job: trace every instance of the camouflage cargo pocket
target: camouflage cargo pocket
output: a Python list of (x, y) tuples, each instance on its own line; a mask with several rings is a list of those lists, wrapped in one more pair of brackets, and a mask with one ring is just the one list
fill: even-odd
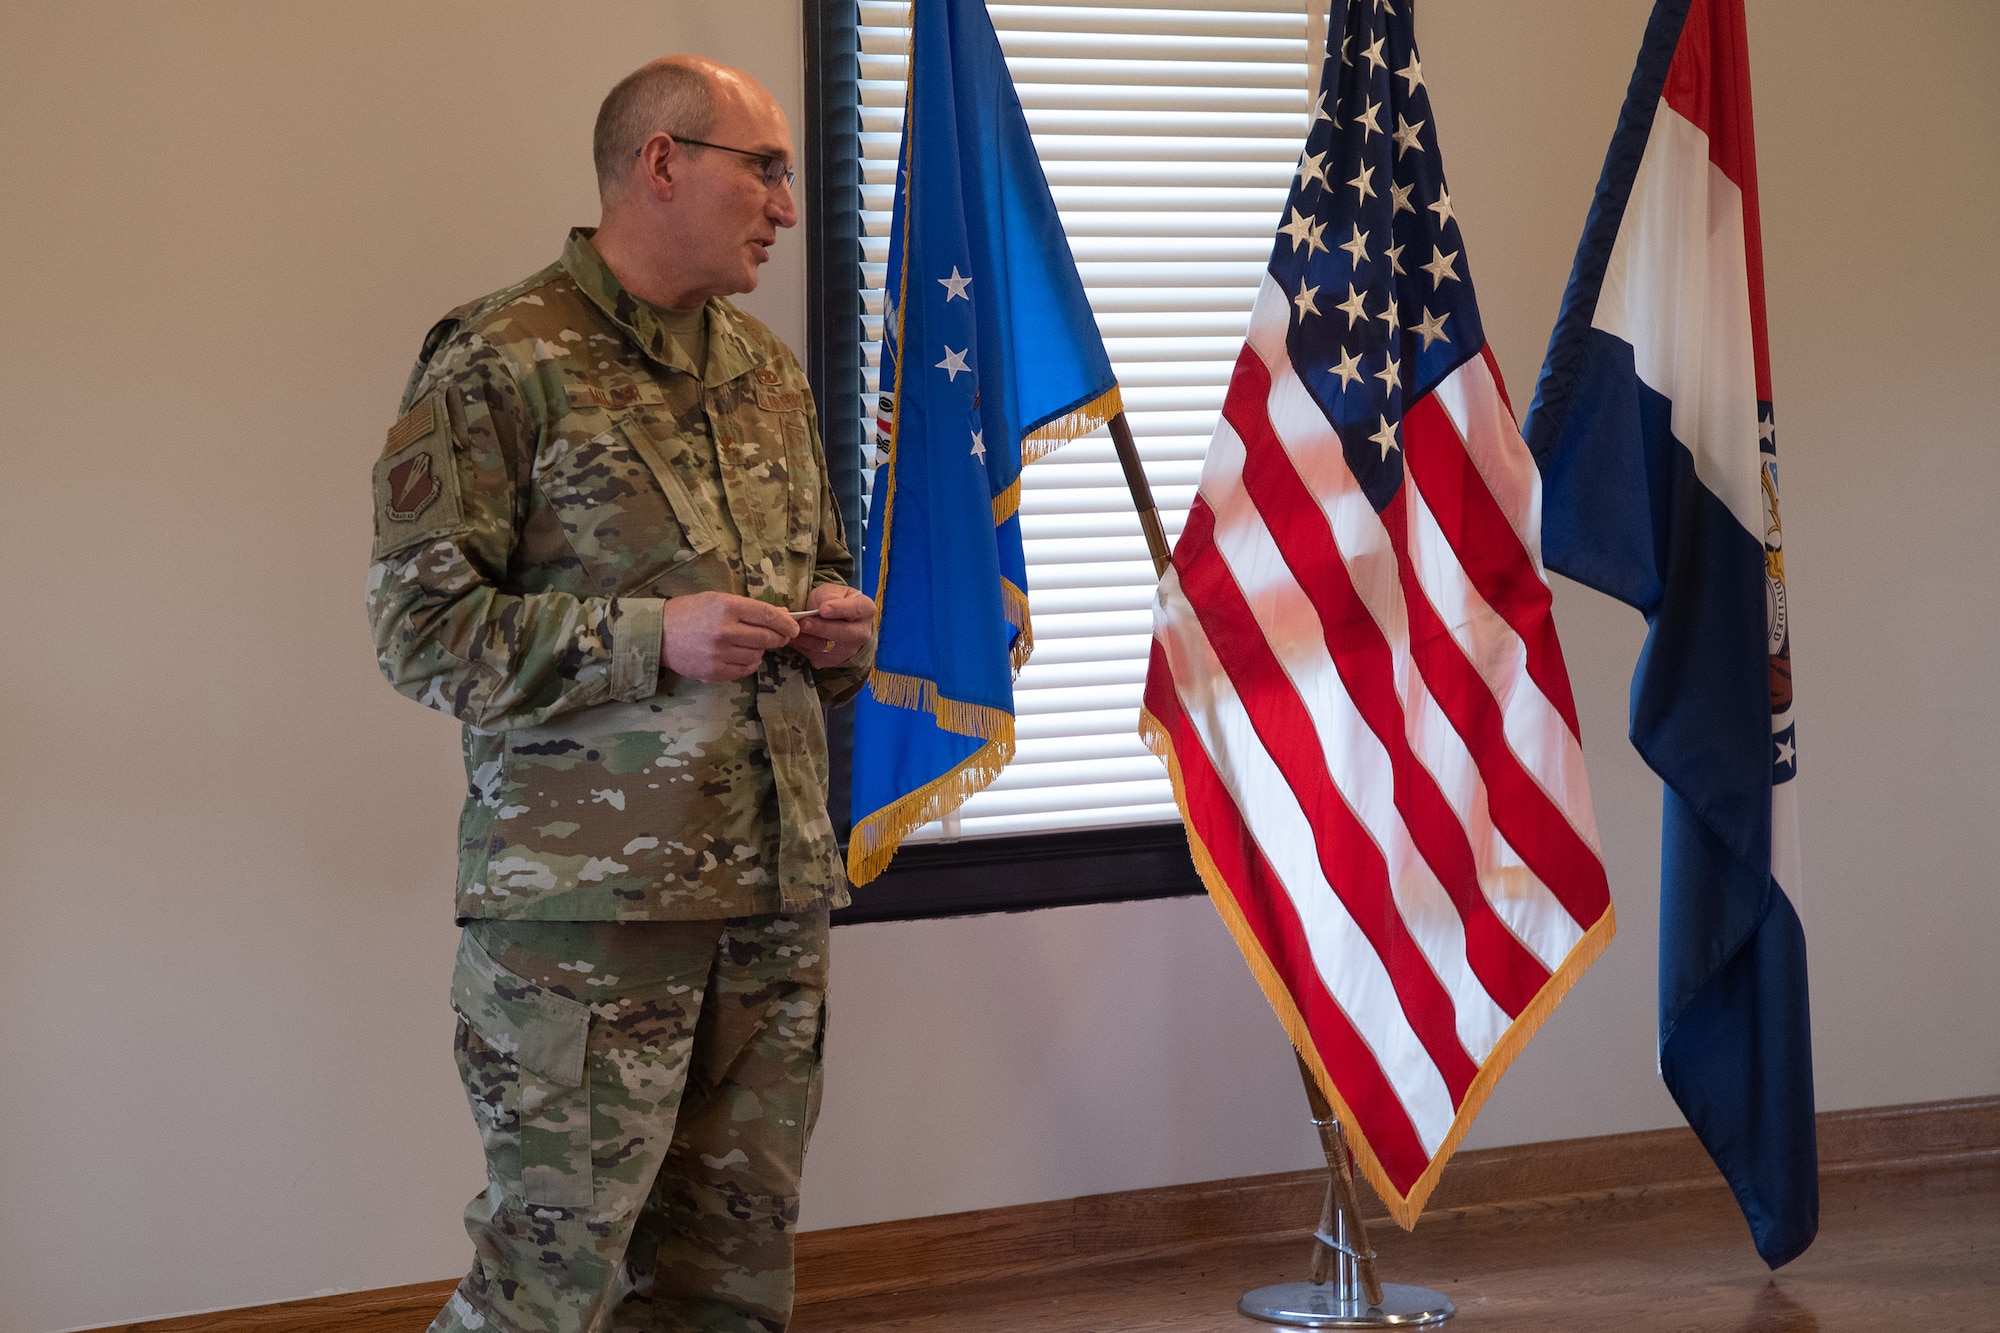
[(468, 930), (463, 932), (452, 984), (452, 1004), (461, 1019), (459, 1058), (467, 1092), (485, 1141), (490, 1171), (503, 1187), (529, 1205), (588, 1208), (593, 1201), (589, 1091), (586, 1052), (590, 1011), (587, 1005), (554, 993), (500, 967)]

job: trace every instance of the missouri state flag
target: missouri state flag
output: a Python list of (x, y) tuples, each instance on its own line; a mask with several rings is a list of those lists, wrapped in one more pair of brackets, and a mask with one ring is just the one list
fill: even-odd
[(1120, 395), (984, 0), (916, 0), (911, 11), (911, 55), (887, 260), (876, 468), (870, 501), (861, 584), (878, 603), (877, 642), (873, 671), (855, 706), (849, 875), (859, 885), (881, 873), (908, 832), (949, 812), (993, 780), (1015, 751), (1012, 680), (1033, 647), (1019, 509), (1022, 468), (1121, 411)]
[(1801, 1254), (1816, 1234), (1818, 1202), (1805, 938), (1791, 897), (1801, 892), (1796, 803), (1797, 748), (1743, 0), (1662, 0), (1655, 7), (1574, 263), (1525, 433), (1543, 478), (1543, 550), (1548, 566), (1641, 609), (1650, 629), (1630, 689), (1630, 739), (1664, 781), (1659, 978), (1659, 1063), (1667, 1087), (1734, 1190), (1760, 1254), (1773, 1268)]
[(1189, 517), (1158, 592), (1141, 733), (1168, 762), (1196, 862), (1215, 904), (1310, 1071), (1344, 1121), (1358, 1163), (1400, 1224), (1411, 1225), (1499, 1076), (1613, 934), (1614, 922), (1572, 695), (1540, 559), (1541, 479), (1519, 433), (1474, 298), (1467, 244), (1440, 159), (1438, 128), (1407, 5), (1350, 0), (1331, 33), (1301, 158)]

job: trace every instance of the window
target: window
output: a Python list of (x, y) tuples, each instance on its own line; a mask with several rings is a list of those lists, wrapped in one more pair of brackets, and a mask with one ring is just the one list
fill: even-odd
[[(1308, 123), (1305, 0), (1098, 0), (1079, 6), (990, 1), (991, 12), (1114, 369), (1170, 538), (1189, 507)], [(1100, 431), (1025, 469), (1021, 507), (1037, 647), (1016, 685), (1018, 755), (1008, 771), (949, 819), (915, 834), (884, 878), (857, 892), (857, 918), (1198, 892), (1166, 775), (1135, 734), (1147, 654), (1154, 575), (1108, 437)], [(855, 533), (865, 504), (887, 239), (904, 97), (908, 7), (900, 0), (824, 0), (809, 23), (808, 91), (818, 121), (807, 128), (821, 183), (813, 196), (813, 364), (833, 467)]]

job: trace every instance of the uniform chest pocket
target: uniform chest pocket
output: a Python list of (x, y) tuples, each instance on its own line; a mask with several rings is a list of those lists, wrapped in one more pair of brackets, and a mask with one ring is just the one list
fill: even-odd
[(712, 550), (715, 544), (713, 532), (678, 478), (652, 462), (634, 434), (615, 421), (612, 428), (578, 443), (559, 436), (535, 461), (535, 483), (561, 526), (572, 550), (585, 564), (595, 582), (608, 589), (631, 589)]
[(810, 554), (817, 550), (822, 479), (822, 467), (802, 393), (780, 393), (760, 384), (757, 394), (759, 410), (776, 416), (779, 423), (788, 494), (786, 546), (794, 552)]

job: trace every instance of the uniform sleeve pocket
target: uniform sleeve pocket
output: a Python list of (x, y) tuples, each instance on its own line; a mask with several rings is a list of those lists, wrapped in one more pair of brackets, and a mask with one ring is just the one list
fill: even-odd
[(543, 988), (499, 966), (468, 930), (463, 932), (452, 984), (452, 1003), (461, 1020), (460, 1069), (486, 1144), (489, 1168), (497, 1182), (531, 1206), (589, 1207), (593, 1200), (589, 1093), (586, 1047), (590, 1014), (589, 1006)]
[(459, 530), (463, 523), (463, 505), (452, 447), (447, 409), (442, 390), (436, 390), (422, 399), (392, 427), (373, 473), (375, 537), (371, 557), (378, 560), (397, 550)]

